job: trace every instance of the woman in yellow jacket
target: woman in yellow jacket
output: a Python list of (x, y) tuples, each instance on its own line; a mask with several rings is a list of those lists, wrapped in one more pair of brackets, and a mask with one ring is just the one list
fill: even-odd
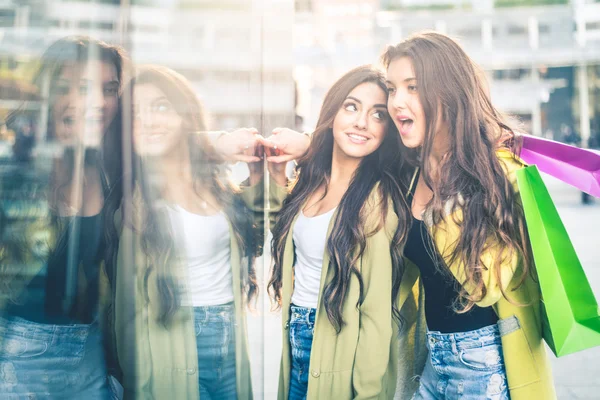
[[(387, 114), (385, 86), (382, 74), (367, 65), (350, 71), (336, 82), (326, 95), (315, 132), (306, 155), (298, 160), (298, 174), (282, 206), (272, 231), (274, 267), (269, 286), (277, 303), (282, 307), (283, 333), (283, 354), (280, 373), (279, 399), (310, 399), (393, 398), (396, 384), (397, 365), (390, 353), (396, 344), (398, 320), (409, 324), (415, 320), (400, 315), (400, 307), (392, 304), (400, 284), (399, 268), (402, 254), (398, 245), (403, 239), (403, 231), (397, 229), (399, 218), (404, 223), (408, 209), (394, 179), (402, 165), (398, 154), (399, 139)], [(272, 172), (272, 176), (281, 186), (287, 183), (283, 172)]]
[(456, 42), (444, 35), (424, 32), (388, 48), (382, 59), (387, 69), (388, 110), (417, 169), (407, 178), (412, 218), (404, 253), (418, 268), (425, 293), (425, 308), (429, 354), (415, 399), (555, 399), (550, 369), (541, 336), (540, 295), (531, 258), (523, 213), (514, 172), (523, 165), (508, 150), (511, 141), (500, 144), (501, 132), (512, 132), (490, 103), (478, 69)]

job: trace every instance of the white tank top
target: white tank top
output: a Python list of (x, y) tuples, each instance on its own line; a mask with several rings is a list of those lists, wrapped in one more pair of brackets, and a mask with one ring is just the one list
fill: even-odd
[(179, 206), (175, 205), (168, 208), (175, 238), (176, 248), (181, 251), (177, 256), (182, 264), (187, 266), (187, 281), (184, 286), (185, 290), (181, 305), (192, 306), (203, 306), (224, 304), (233, 301), (234, 297), (233, 292), (231, 262), (230, 235), (228, 220), (223, 212), (208, 216), (203, 216), (189, 212)]
[(317, 308), (323, 259), (326, 247), (328, 227), (335, 210), (335, 208), (324, 214), (309, 218), (301, 211), (293, 229), (293, 239), (295, 247), (295, 259), (294, 272), (295, 278), (292, 299), (292, 303), (298, 306), (312, 308)]

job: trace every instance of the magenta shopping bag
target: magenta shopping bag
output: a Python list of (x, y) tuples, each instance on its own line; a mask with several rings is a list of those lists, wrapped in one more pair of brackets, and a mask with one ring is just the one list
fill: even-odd
[(527, 135), (523, 135), (523, 144), (520, 156), (526, 164), (536, 165), (539, 170), (552, 176), (593, 196), (600, 198), (600, 153), (596, 152), (592, 150), (584, 149), (543, 138)]

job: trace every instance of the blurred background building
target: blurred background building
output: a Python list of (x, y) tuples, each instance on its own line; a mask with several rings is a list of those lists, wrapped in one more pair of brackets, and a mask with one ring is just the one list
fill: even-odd
[(424, 30), (435, 30), (457, 38), (471, 57), (487, 71), (494, 104), (503, 111), (518, 116), (523, 123), (524, 129), (534, 134), (572, 142), (579, 136), (584, 145), (591, 132), (598, 131), (600, 127), (600, 2), (584, 0), (370, 0), (296, 0), (296, 21), (294, 34), (295, 54), (295, 76), (299, 84), (299, 112), (304, 115), (307, 127), (313, 126), (325, 91), (338, 76), (356, 65), (377, 61), (387, 44), (395, 44), (412, 33)]
[[(135, 64), (155, 63), (167, 66), (185, 75), (193, 84), (208, 111), (211, 129), (232, 129), (245, 126), (268, 130), (278, 126), (292, 126), (294, 119), (294, 83), (292, 77), (292, 43), (293, 5), (290, 1), (210, 0), (133, 0), (126, 7), (117, 0), (94, 1), (80, 0), (2, 0), (0, 4), (0, 78), (6, 78), (7, 84), (0, 83), (0, 119), (22, 102), (8, 98), (5, 85), (20, 86), (18, 92), (24, 92), (35, 69), (35, 60), (54, 40), (69, 35), (87, 35), (112, 43), (122, 44), (129, 52)], [(45, 131), (40, 128), (36, 135), (43, 136)], [(43, 96), (37, 107), (44, 107)], [(30, 102), (30, 107), (36, 108), (36, 104)]]

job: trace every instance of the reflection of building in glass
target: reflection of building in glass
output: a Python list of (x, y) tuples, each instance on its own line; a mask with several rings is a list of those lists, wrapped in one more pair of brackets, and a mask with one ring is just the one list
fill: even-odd
[[(300, 104), (304, 104), (308, 126), (313, 125), (324, 90), (343, 72), (358, 64), (376, 60), (386, 44), (395, 43), (413, 33), (422, 30), (435, 30), (457, 37), (471, 57), (488, 72), (493, 100), (501, 110), (520, 116), (526, 129), (538, 135), (554, 131), (555, 138), (562, 139), (558, 131), (564, 123), (585, 138), (600, 124), (600, 109), (595, 100), (600, 94), (598, 83), (598, 65), (600, 61), (600, 3), (580, 0), (534, 0), (515, 2), (507, 0), (485, 1), (463, 0), (384, 0), (372, 3), (373, 10), (362, 18), (372, 18), (371, 29), (361, 30), (365, 23), (357, 28), (364, 37), (360, 41), (340, 40), (324, 44), (317, 39), (327, 37), (327, 33), (347, 23), (345, 18), (329, 19), (330, 27), (320, 32), (312, 21), (317, 21), (328, 4), (339, 9), (352, 10), (353, 1), (318, 0), (320, 6), (304, 7), (305, 11), (296, 13), (296, 37), (302, 36), (302, 42), (296, 48), (296, 75), (305, 78)], [(515, 7), (516, 3), (529, 6)]]
[(292, 6), (275, 2), (264, 7), (267, 2), (236, 0), (219, 1), (155, 0), (134, 0), (131, 7), (120, 6), (118, 1), (39, 1), (8, 1), (0, 12), (0, 59), (2, 69), (15, 69), (33, 60), (55, 39), (69, 35), (84, 34), (113, 43), (122, 43), (131, 53), (133, 61), (138, 64), (154, 63), (168, 66), (185, 75), (193, 84), (209, 112), (212, 129), (231, 129), (242, 126), (255, 126), (268, 129), (293, 123), (294, 90), (291, 72), (291, 52), (292, 34), (289, 28), (292, 22)]

